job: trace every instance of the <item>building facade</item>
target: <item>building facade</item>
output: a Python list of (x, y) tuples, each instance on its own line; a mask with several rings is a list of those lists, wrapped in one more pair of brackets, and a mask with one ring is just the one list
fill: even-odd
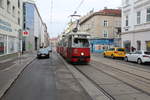
[(21, 47), (21, 42), (19, 42), (22, 29), (22, 0), (0, 0), (0, 56), (3, 55), (15, 53), (19, 51)]
[[(24, 20), (23, 29), (24, 31), (28, 31), (29, 33), (29, 35), (24, 37), (23, 38), (23, 51), (32, 51), (37, 50), (41, 47), (47, 46), (45, 45), (46, 43), (45, 44), (46, 40), (45, 42), (46, 37), (45, 34), (47, 33), (47, 29), (46, 24), (44, 24), (39, 12), (36, 5), (34, 4), (36, 3), (24, 2), (23, 6), (23, 10)], [(49, 38), (48, 36), (47, 38)]]
[(85, 16), (81, 18), (80, 23), (80, 31), (84, 31), (90, 33), (91, 35), (91, 51), (94, 52), (102, 52), (106, 49), (110, 48), (112, 46), (119, 46), (121, 45), (120, 34), (119, 34), (121, 30), (121, 10), (119, 9), (110, 9), (104, 8), (106, 9), (96, 12), (92, 12)]
[(131, 50), (131, 48), (135, 48), (137, 50), (146, 50), (150, 51), (150, 1), (148, 0), (122, 0), (122, 6), (123, 4), (122, 11), (122, 36), (121, 34), (122, 40), (122, 46), (126, 48), (127, 48), (128, 52), (132, 51)]
[(48, 47), (49, 45), (49, 35), (47, 31), (47, 25), (44, 23), (43, 22), (44, 28), (44, 47)]

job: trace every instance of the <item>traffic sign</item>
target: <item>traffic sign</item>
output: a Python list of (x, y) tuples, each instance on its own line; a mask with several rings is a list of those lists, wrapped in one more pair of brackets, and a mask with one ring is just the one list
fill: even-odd
[(27, 31), (23, 31), (23, 36), (29, 36), (29, 32)]

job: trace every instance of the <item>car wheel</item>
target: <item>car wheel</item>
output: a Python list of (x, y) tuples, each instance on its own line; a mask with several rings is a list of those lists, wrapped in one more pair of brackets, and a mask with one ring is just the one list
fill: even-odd
[(142, 64), (142, 60), (139, 58), (138, 57), (137, 62), (138, 64)]
[(114, 59), (115, 59), (114, 55), (111, 55), (111, 58)]
[(125, 57), (124, 59), (127, 63), (128, 61), (128, 57)]
[(106, 57), (105, 53), (104, 52), (103, 56)]

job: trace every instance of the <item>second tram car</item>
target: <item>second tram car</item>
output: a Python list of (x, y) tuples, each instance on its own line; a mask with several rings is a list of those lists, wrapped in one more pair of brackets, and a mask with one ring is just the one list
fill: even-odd
[(73, 63), (80, 62), (89, 63), (90, 61), (90, 47), (89, 42), (90, 34), (89, 34), (85, 32), (71, 32), (71, 33), (64, 35), (66, 36), (61, 37), (61, 38), (58, 44), (57, 48), (57, 52), (61, 54), (59, 55), (61, 55), (68, 61)]

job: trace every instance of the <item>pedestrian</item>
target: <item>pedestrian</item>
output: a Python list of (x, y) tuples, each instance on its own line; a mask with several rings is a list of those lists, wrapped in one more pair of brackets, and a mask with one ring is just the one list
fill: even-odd
[(131, 49), (132, 53), (133, 52), (137, 49), (132, 46)]

